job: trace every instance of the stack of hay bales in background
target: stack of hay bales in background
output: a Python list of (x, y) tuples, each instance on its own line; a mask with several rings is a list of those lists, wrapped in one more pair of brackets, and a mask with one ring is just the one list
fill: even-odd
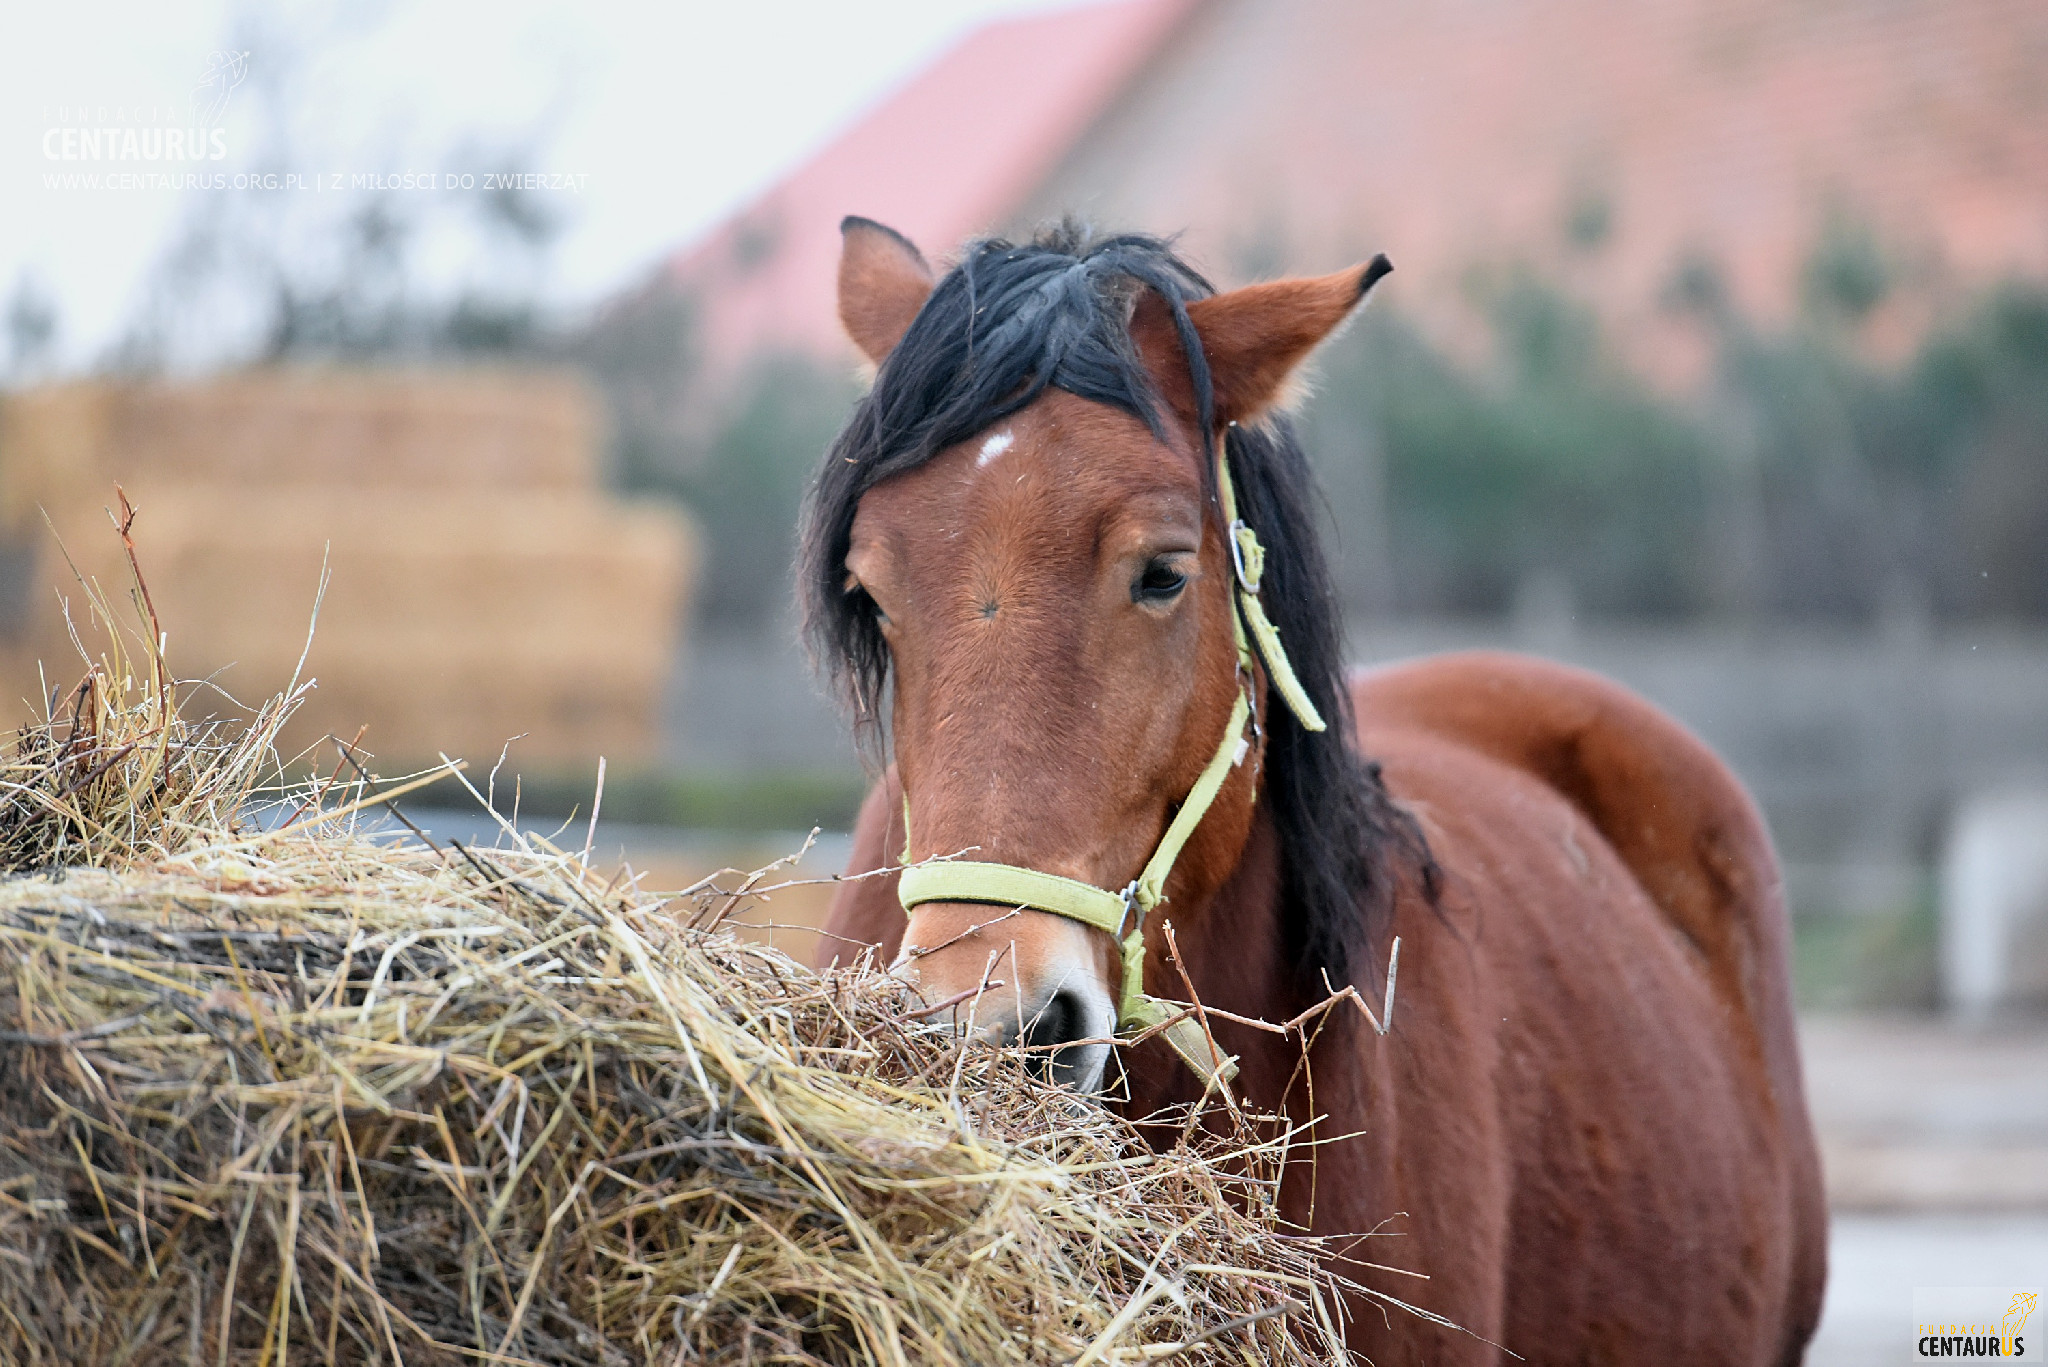
[(364, 744), (392, 760), (430, 758), (439, 750), (489, 758), (509, 737), (526, 733), (516, 753), (528, 764), (569, 767), (606, 753), (617, 763), (643, 763), (656, 744), (661, 693), (674, 661), (694, 559), (694, 539), (680, 509), (627, 505), (601, 487), (601, 425), (593, 398), (573, 377), (548, 373), (260, 371), (189, 384), (84, 382), (9, 397), (0, 426), (0, 599), (0, 693), (9, 723), (41, 689), (35, 661), (48, 663), (54, 688), (75, 671), (56, 592), (80, 604), (69, 569), (37, 509), (45, 509), (81, 570), (111, 585), (126, 580), (103, 516), (118, 481), (141, 510), (152, 592), (164, 621), (175, 624), (169, 655), (182, 677), (211, 675), (238, 697), (265, 697), (292, 676), (327, 554), (332, 575), (307, 672), (320, 679), (286, 744), (369, 728)]

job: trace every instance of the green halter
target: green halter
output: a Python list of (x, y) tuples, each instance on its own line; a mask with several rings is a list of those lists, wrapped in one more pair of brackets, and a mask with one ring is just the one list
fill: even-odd
[[(1166, 899), (1164, 889), (1179, 854), (1213, 802), (1230, 771), (1242, 762), (1257, 731), (1250, 692), (1255, 660), (1263, 662), (1269, 681), (1305, 729), (1318, 733), (1327, 727), (1295, 674), (1258, 596), (1265, 555), (1256, 533), (1241, 520), (1227, 462), (1227, 437), (1217, 448), (1219, 494), (1227, 526), (1235, 581), (1233, 627), (1241, 683), (1220, 743), (1139, 875), (1119, 893), (1058, 875), (1001, 863), (947, 860), (906, 867), (899, 877), (899, 898), (906, 912), (927, 901), (962, 901), (1028, 908), (1062, 916), (1110, 935), (1120, 945), (1122, 972), (1118, 1016), (1118, 1032), (1135, 1035), (1183, 1014), (1187, 1007), (1147, 995), (1143, 990), (1144, 926), (1148, 914)], [(1165, 1039), (1205, 1082), (1228, 1081), (1237, 1071), (1235, 1058), (1218, 1059), (1206, 1032), (1195, 1019), (1184, 1015), (1164, 1030)], [(905, 793), (905, 864), (909, 859), (909, 801)]]

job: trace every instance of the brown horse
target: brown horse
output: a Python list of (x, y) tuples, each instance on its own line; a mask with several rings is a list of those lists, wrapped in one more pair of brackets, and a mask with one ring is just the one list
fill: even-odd
[[(1352, 1307), (1350, 1344), (1376, 1363), (1536, 1362), (1796, 1363), (1816, 1321), (1824, 1277), (1825, 1215), (1795, 1041), (1780, 877), (1763, 823), (1739, 784), (1700, 742), (1644, 702), (1596, 676), (1509, 654), (1452, 655), (1345, 679), (1303, 455), (1274, 409), (1299, 363), (1355, 309), (1386, 263), (1217, 294), (1157, 240), (1057, 231), (1030, 243), (980, 242), (937, 280), (913, 246), (880, 225), (848, 219), (840, 277), (840, 316), (878, 375), (815, 483), (800, 565), (811, 637), (872, 725), (891, 681), (893, 762), (862, 808), (851, 870), (964, 855), (993, 873), (946, 873), (900, 901), (897, 873), (844, 885), (828, 922), (827, 963), (867, 944), (973, 1028), (1060, 1049), (1058, 1070), (1083, 1089), (1110, 1077), (1108, 1036), (1150, 1008), (1121, 974), (1135, 963), (1148, 991), (1266, 1020), (1287, 1019), (1347, 982), (1374, 996), (1399, 936), (1398, 1004), (1384, 1036), (1346, 1007), (1312, 1043), (1310, 1092), (1296, 1076), (1302, 1044), (1223, 1022), (1216, 1039), (1240, 1058), (1239, 1093), (1341, 1137), (1282, 1186), (1286, 1214), (1318, 1233), (1399, 1230), (1363, 1257), (1428, 1273), (1383, 1289), (1460, 1323), (1469, 1336), (1366, 1303)], [(1118, 1051), (1131, 1114), (1199, 1099), (1205, 1085), (1161, 1043)], [(1164, 856), (1163, 899), (1137, 891)]]

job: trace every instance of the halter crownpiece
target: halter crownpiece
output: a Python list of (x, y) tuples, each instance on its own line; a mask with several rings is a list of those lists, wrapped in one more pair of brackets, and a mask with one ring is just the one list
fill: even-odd
[[(1165, 899), (1164, 887), (1180, 852), (1212, 804), (1231, 770), (1243, 762), (1257, 732), (1250, 683), (1256, 663), (1263, 663), (1269, 681), (1306, 731), (1321, 732), (1327, 727), (1297, 677), (1258, 598), (1265, 552), (1255, 532), (1240, 517), (1228, 466), (1227, 438), (1217, 443), (1218, 488), (1234, 572), (1232, 625), (1239, 666), (1239, 687), (1221, 741), (1139, 875), (1119, 893), (1042, 871), (1001, 863), (949, 860), (906, 867), (899, 877), (898, 897), (906, 912), (927, 901), (973, 902), (1033, 909), (1064, 917), (1108, 934), (1119, 943), (1122, 972), (1118, 1012), (1118, 1033), (1137, 1034), (1165, 1024), (1164, 1038), (1205, 1083), (1227, 1082), (1238, 1072), (1235, 1058), (1223, 1056), (1186, 1005), (1146, 995), (1143, 988), (1145, 918)], [(909, 859), (909, 803), (906, 791), (904, 863)]]

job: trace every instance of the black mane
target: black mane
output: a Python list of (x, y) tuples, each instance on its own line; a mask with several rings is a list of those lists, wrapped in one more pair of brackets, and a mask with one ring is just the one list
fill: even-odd
[[(828, 453), (810, 491), (797, 567), (807, 637), (871, 735), (877, 723), (890, 660), (866, 596), (845, 590), (845, 561), (856, 507), (865, 491), (1031, 404), (1049, 385), (1134, 414), (1163, 437), (1160, 403), (1128, 332), (1133, 302), (1147, 288), (1169, 303), (1182, 343), (1204, 431), (1213, 430), (1211, 378), (1185, 304), (1215, 291), (1159, 238), (1130, 234), (1096, 239), (1069, 223), (1020, 245), (993, 238), (975, 243), (937, 285)], [(1377, 767), (1353, 749), (1338, 605), (1315, 527), (1313, 478), (1290, 424), (1279, 418), (1254, 428), (1229, 428), (1227, 452), (1243, 516), (1268, 548), (1261, 596), (1307, 692), (1331, 726), (1321, 734), (1306, 732), (1283, 705), (1266, 708), (1266, 797), (1282, 846), (1284, 917), (1298, 965), (1316, 981), (1325, 970), (1334, 984), (1375, 977), (1362, 949), (1381, 940), (1402, 863), (1432, 892), (1436, 871), (1418, 824), (1386, 792)]]

